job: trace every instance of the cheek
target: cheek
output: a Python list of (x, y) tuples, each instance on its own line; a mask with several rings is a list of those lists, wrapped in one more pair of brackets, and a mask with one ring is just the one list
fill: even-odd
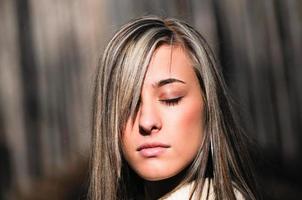
[(203, 120), (202, 117), (202, 113), (203, 113), (200, 105), (195, 105), (197, 106), (191, 105), (192, 106), (188, 106), (183, 113), (183, 117), (182, 118), (184, 126), (186, 123), (188, 127), (189, 125), (191, 128), (193, 124), (194, 128), (195, 126), (200, 127), (201, 124)]
[(171, 138), (173, 138), (173, 143), (177, 144), (175, 146), (178, 153), (181, 154), (189, 159), (196, 154), (200, 147), (204, 135), (203, 132), (203, 106), (201, 103), (189, 102), (184, 104), (178, 108), (176, 112), (174, 112), (169, 119), (170, 129), (169, 133), (171, 134)]
[[(191, 132), (190, 130), (194, 129), (200, 133), (198, 134), (202, 134), (203, 124), (203, 104), (199, 102), (189, 101), (187, 102), (186, 102), (178, 108), (176, 112), (171, 114), (170, 122), (174, 124), (185, 133)], [(189, 131), (184, 131), (184, 130), (188, 130)]]

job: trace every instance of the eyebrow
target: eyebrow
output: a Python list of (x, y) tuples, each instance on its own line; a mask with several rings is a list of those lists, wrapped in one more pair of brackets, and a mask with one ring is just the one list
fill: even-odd
[(169, 79), (164, 79), (159, 81), (154, 85), (157, 87), (161, 87), (165, 85), (177, 82), (179, 83), (186, 84), (184, 81), (178, 79), (172, 78), (167, 78)]

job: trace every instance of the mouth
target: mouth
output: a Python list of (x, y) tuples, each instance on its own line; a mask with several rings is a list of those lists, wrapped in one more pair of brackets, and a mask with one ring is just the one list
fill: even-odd
[(167, 149), (171, 147), (171, 146), (166, 144), (160, 143), (145, 143), (137, 148), (137, 150), (140, 154), (143, 157), (148, 158), (157, 157), (161, 155)]

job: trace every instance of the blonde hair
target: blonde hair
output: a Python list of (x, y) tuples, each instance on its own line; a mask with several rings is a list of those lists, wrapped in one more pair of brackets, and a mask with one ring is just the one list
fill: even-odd
[(175, 19), (152, 16), (146, 16), (131, 21), (122, 27), (114, 36), (109, 43), (99, 64), (95, 85), (93, 119), (91, 170), (90, 198), (94, 200), (101, 199), (101, 200), (130, 199), (140, 189), (130, 183), (141, 180), (129, 168), (121, 152), (121, 134), (127, 119), (134, 115), (139, 103), (140, 93), (146, 71), (153, 52), (162, 44), (175, 44), (180, 45), (187, 51), (193, 62), (195, 71), (200, 83), (205, 102), (205, 142), (195, 159), (189, 167), (188, 172), (184, 181), (194, 180), (194, 190), (191, 196), (197, 194), (200, 198), (206, 175), (209, 175), (213, 185), (216, 199), (235, 199), (234, 186), (247, 198), (256, 199), (255, 185), (247, 162), (248, 154), (242, 141), (242, 135), (234, 114), (223, 78), (218, 68), (212, 52), (203, 37), (193, 28), (185, 22)]

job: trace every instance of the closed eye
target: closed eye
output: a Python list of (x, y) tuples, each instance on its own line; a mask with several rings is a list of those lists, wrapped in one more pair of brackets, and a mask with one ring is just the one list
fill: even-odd
[(180, 97), (169, 99), (164, 99), (158, 100), (161, 102), (169, 106), (174, 106), (178, 104), (181, 100), (183, 97), (182, 96)]

